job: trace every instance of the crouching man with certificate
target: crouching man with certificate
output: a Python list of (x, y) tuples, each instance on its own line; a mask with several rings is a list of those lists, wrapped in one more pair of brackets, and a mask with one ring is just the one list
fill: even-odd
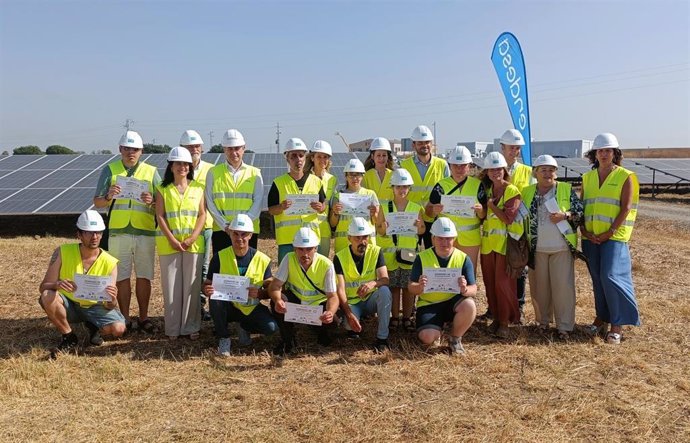
[(227, 357), (231, 355), (231, 343), (228, 322), (238, 322), (242, 331), (270, 335), (278, 331), (278, 326), (266, 305), (261, 304), (259, 300), (268, 298), (265, 288), (271, 283), (270, 257), (249, 246), (254, 228), (252, 219), (247, 214), (238, 214), (229, 225), (231, 246), (214, 253), (209, 265), (207, 276), (203, 286), (203, 292), (209, 299), (210, 314), (214, 323), (215, 336), (219, 339), (218, 352), (220, 356)]
[(268, 290), (275, 317), (279, 326), (282, 340), (274, 350), (275, 355), (292, 353), (296, 348), (295, 331), (295, 323), (309, 324), (317, 333), (317, 342), (324, 347), (331, 344), (330, 330), (335, 327), (334, 320), (339, 304), (336, 288), (334, 267), (332, 262), (326, 257), (316, 252), (321, 240), (311, 228), (301, 227), (293, 238), (294, 251), (287, 253), (281, 262), (278, 270)]
[(408, 286), (410, 293), (419, 296), (417, 303), (417, 328), (419, 341), (428, 346), (439, 343), (445, 322), (452, 322), (449, 344), (451, 355), (461, 356), (465, 352), (461, 341), (462, 337), (472, 324), (476, 316), (476, 306), (473, 298), (476, 294), (477, 288), (472, 263), (462, 251), (454, 247), (457, 234), (455, 224), (447, 217), (440, 217), (432, 224), (431, 231), (433, 248), (425, 250), (417, 256), (412, 266), (411, 280)]
[(90, 334), (90, 344), (99, 345), (104, 342), (100, 334), (120, 337), (125, 331), (125, 319), (117, 309), (117, 290), (115, 284), (117, 277), (117, 260), (99, 247), (105, 225), (99, 213), (92, 210), (87, 210), (79, 216), (77, 223), (77, 237), (81, 243), (73, 243), (60, 246), (53, 254), (48, 268), (39, 288), (40, 294), (39, 303), (46, 313), (48, 318), (62, 334), (61, 342), (51, 353), (52, 359), (60, 352), (68, 352), (77, 348), (78, 338), (69, 324), (84, 322)]

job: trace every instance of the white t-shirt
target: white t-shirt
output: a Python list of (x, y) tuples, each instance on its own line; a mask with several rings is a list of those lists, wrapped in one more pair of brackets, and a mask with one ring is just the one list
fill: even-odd
[(567, 244), (556, 224), (552, 223), (550, 219), (550, 213), (543, 202), (554, 197), (554, 193), (555, 187), (541, 197), (536, 194), (535, 198), (539, 199), (537, 208), (538, 212), (538, 219), (537, 242), (536, 251), (550, 253), (565, 251), (569, 249)]

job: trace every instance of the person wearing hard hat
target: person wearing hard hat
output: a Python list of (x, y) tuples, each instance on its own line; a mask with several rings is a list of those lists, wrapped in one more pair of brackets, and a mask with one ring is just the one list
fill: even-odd
[(620, 344), (622, 337), (622, 328), (626, 325), (640, 326), (640, 318), (632, 278), (631, 258), (628, 245), (636, 218), (639, 199), (639, 183), (635, 174), (621, 166), (623, 156), (616, 136), (610, 133), (603, 133), (596, 137), (590, 150), (586, 155), (592, 165), (592, 171), (585, 173), (582, 177), (582, 190), (581, 197), (584, 204), (584, 226), (580, 227), (582, 234), (582, 249), (587, 259), (588, 267), (593, 283), (596, 317), (589, 330), (593, 334), (600, 334), (606, 337), (607, 344)]
[[(430, 194), (434, 186), (443, 178), (450, 176), (450, 171), (447, 163), (444, 159), (434, 156), (432, 152), (432, 143), (434, 139), (432, 132), (427, 126), (421, 125), (414, 128), (411, 136), (413, 149), (415, 150), (415, 154), (402, 161), (400, 166), (408, 171), (412, 175), (414, 183), (408, 197), (410, 201), (414, 202), (425, 208), (429, 200)], [(424, 220), (426, 224), (426, 229), (424, 234), (420, 237), (420, 241), (423, 241), (425, 248), (431, 248), (431, 238), (430, 229), (433, 219), (424, 214)]]
[[(293, 238), (300, 227), (308, 227), (318, 236), (321, 231), (319, 215), (325, 212), (326, 206), (325, 202), (326, 198), (325, 191), (321, 179), (309, 171), (305, 171), (306, 157), (308, 150), (304, 142), (298, 138), (290, 138), (285, 145), (284, 153), (289, 169), (287, 173), (276, 178), (273, 182), (268, 195), (268, 211), (274, 218), (276, 242), (278, 246), (278, 259), (280, 263), (286, 255), (293, 250)], [(301, 195), (313, 195), (313, 199), (310, 203), (311, 212), (304, 214), (289, 214), (285, 213), (292, 205), (291, 195)]]
[(375, 192), (379, 199), (380, 204), (385, 207), (393, 198), (393, 194), (390, 183), (391, 174), (394, 167), (393, 162), (393, 156), (389, 140), (383, 137), (376, 137), (372, 141), (369, 149), (370, 153), (364, 163), (365, 172), (362, 183), (362, 186)]
[[(472, 261), (475, 272), (478, 268), (479, 254), (481, 239), (480, 229), (482, 220), (485, 216), (485, 210), (487, 199), (484, 187), (480, 180), (469, 175), (472, 158), (468, 149), (464, 146), (457, 146), (449, 153), (447, 161), (450, 166), (451, 176), (442, 179), (435, 185), (430, 195), (429, 203), (425, 209), (426, 215), (434, 220), (439, 215), (449, 218), (455, 223), (458, 234), (456, 247), (466, 253)], [(452, 214), (445, 210), (441, 202), (443, 195), (461, 196), (475, 200), (471, 214)]]
[(212, 239), (213, 252), (217, 252), (231, 245), (230, 230), (229, 226), (233, 218), (240, 213), (247, 213), (254, 221), (254, 235), (251, 240), (251, 246), (256, 248), (258, 244), (259, 222), (263, 199), (263, 178), (259, 169), (243, 162), (243, 157), (246, 147), (243, 135), (237, 129), (229, 129), (223, 135), (221, 143), (223, 145), (226, 162), (215, 165), (206, 176), (205, 196), (208, 213), (214, 221)]
[[(229, 322), (238, 322), (244, 332), (251, 333), (259, 333), (265, 335), (271, 335), (278, 330), (278, 325), (267, 307), (260, 303), (260, 299), (268, 299), (267, 289), (272, 279), (269, 256), (248, 245), (253, 233), (253, 222), (247, 214), (239, 214), (231, 221), (230, 230), (232, 241), (232, 246), (219, 251), (215, 251), (209, 267), (209, 272), (204, 283), (204, 292), (210, 299), (209, 303), (211, 314), (214, 324), (214, 332), (218, 340), (218, 354), (225, 357), (230, 356), (231, 346), (230, 333), (228, 327)], [(247, 277), (249, 280), (248, 297), (246, 302), (229, 301), (214, 299), (213, 276), (217, 274)]]
[(274, 349), (275, 354), (285, 354), (292, 353), (296, 346), (294, 323), (284, 321), (286, 302), (316, 306), (320, 305), (326, 307), (320, 318), (322, 325), (311, 327), (317, 331), (317, 342), (323, 346), (328, 346), (332, 341), (330, 330), (335, 326), (334, 320), (339, 304), (333, 263), (326, 257), (318, 253), (319, 238), (313, 229), (306, 227), (300, 227), (295, 234), (292, 243), (294, 250), (286, 254), (280, 263), (278, 270), (269, 286), (268, 293), (271, 299), (271, 305), (280, 330), (281, 341)]
[[(53, 253), (47, 270), (39, 288), (39, 303), (51, 321), (62, 335), (61, 341), (51, 353), (51, 357), (55, 357), (58, 352), (68, 352), (78, 346), (78, 338), (72, 329), (71, 324), (84, 322), (89, 331), (91, 344), (98, 345), (104, 343), (101, 335), (122, 336), (126, 329), (124, 316), (117, 310), (117, 259), (98, 246), (106, 227), (100, 214), (93, 210), (87, 210), (79, 216), (76, 224), (79, 243), (72, 243), (60, 246)], [(75, 274), (109, 278), (109, 284), (105, 287), (104, 302), (81, 298), (74, 292), (78, 289), (75, 282)]]
[(318, 213), (318, 217), (320, 225), (320, 234), (321, 242), (317, 252), (325, 256), (330, 256), (331, 228), (328, 219), (328, 204), (333, 195), (337, 185), (337, 177), (330, 173), (332, 152), (331, 144), (323, 140), (317, 140), (312, 146), (307, 156), (304, 169), (308, 171), (320, 179), (322, 183), (322, 188), (325, 194), (325, 201), (326, 207), (322, 213)]
[(164, 309), (165, 335), (173, 340), (182, 335), (194, 340), (198, 339), (201, 326), (200, 294), (202, 278), (201, 270), (203, 263), (205, 246), (202, 234), (206, 219), (204, 195), (204, 186), (194, 179), (193, 163), (191, 153), (183, 147), (175, 147), (170, 151), (164, 177), (157, 189), (156, 198), (156, 212), (158, 227), (156, 242), (159, 258)]
[[(118, 301), (120, 309), (126, 320), (128, 329), (133, 329), (135, 325), (141, 330), (148, 333), (154, 333), (156, 328), (148, 315), (152, 279), (154, 274), (156, 224), (154, 205), (154, 192), (161, 180), (156, 168), (140, 160), (143, 150), (143, 142), (141, 136), (133, 131), (128, 131), (120, 138), (119, 147), (121, 158), (110, 163), (103, 169), (98, 181), (95, 196), (93, 200), (94, 206), (98, 208), (109, 207), (108, 226), (108, 252), (118, 259)], [(120, 198), (116, 197), (123, 191), (119, 177), (129, 177), (137, 180), (145, 185), (147, 190), (141, 193), (138, 199)], [(136, 276), (135, 290), (139, 311), (138, 321), (133, 325), (130, 316), (130, 304), (132, 292), (130, 279), (133, 269)]]
[[(468, 260), (466, 254), (454, 246), (457, 236), (456, 227), (452, 220), (441, 216), (432, 224), (431, 231), (433, 247), (422, 251), (416, 258), (412, 267), (409, 289), (411, 293), (418, 296), (416, 317), (418, 337), (423, 344), (429, 346), (439, 342), (445, 323), (451, 323), (450, 335), (448, 341), (451, 354), (456, 357), (465, 353), (461, 338), (473, 323), (476, 316), (476, 305), (474, 299), (477, 289), (472, 261)], [(458, 279), (458, 293), (436, 292), (429, 292), (425, 289), (429, 283), (428, 270), (437, 268), (448, 269), (461, 269), (461, 275)]]
[(570, 184), (556, 181), (558, 165), (555, 159), (549, 155), (541, 155), (534, 161), (533, 174), (537, 179), (537, 183), (524, 188), (522, 192), (522, 204), (527, 215), (527, 231), (531, 253), (534, 257), (534, 265), (529, 271), (530, 292), (537, 322), (541, 331), (547, 331), (552, 318), (555, 318), (559, 339), (567, 339), (573, 330), (575, 323), (575, 284), (574, 255), (578, 254), (577, 247), (577, 228), (582, 217), (583, 210), (582, 203)]
[[(423, 209), (416, 203), (409, 201), (408, 197), (413, 181), (412, 177), (406, 169), (398, 168), (392, 172), (390, 182), (393, 192), (393, 199), (381, 207), (377, 222), (377, 245), (382, 248), (388, 273), (392, 295), (392, 302), (390, 328), (394, 330), (402, 326), (406, 332), (415, 332), (413, 313), (415, 296), (411, 295), (408, 289), (411, 268), (418, 249), (418, 235), (424, 234), (426, 226), (422, 219)], [(395, 217), (398, 213), (408, 213), (418, 215), (409, 233), (387, 235), (389, 225), (387, 218)], [(401, 295), (402, 297), (402, 313), (401, 310)]]
[[(342, 188), (334, 193), (330, 205), (330, 212), (329, 219), (330, 225), (334, 230), (334, 251), (337, 253), (341, 250), (348, 247), (347, 234), (350, 222), (353, 216), (348, 211), (340, 200), (340, 194), (357, 194), (367, 197), (369, 202), (367, 209), (369, 212), (369, 222), (372, 226), (372, 235), (374, 232), (374, 226), (378, 216), (379, 202), (377, 194), (372, 190), (362, 187), (362, 181), (365, 171), (364, 166), (359, 159), (350, 159), (344, 168), (344, 173), (346, 182)], [(372, 243), (375, 244), (375, 239), (372, 239)]]
[(375, 341), (373, 345), (375, 351), (382, 352), (390, 348), (388, 342), (392, 295), (388, 286), (389, 280), (385, 260), (381, 248), (369, 242), (374, 229), (368, 221), (361, 217), (354, 217), (351, 221), (348, 230), (348, 239), (350, 246), (338, 252), (334, 258), (333, 262), (336, 278), (337, 291), (340, 303), (340, 308), (347, 322), (346, 326), (349, 330), (350, 337), (358, 338), (362, 328), (360, 321), (363, 315), (377, 314), (378, 326)]
[(489, 308), (494, 320), (489, 329), (501, 338), (507, 338), (509, 334), (509, 324), (518, 322), (520, 318), (520, 312), (516, 295), (516, 278), (511, 277), (506, 268), (507, 234), (515, 238), (520, 238), (524, 230), (522, 222), (519, 218), (519, 209), (521, 201), (520, 192), (514, 185), (510, 184), (506, 160), (500, 152), (490, 152), (485, 159), (484, 167), (479, 177), (485, 187), (487, 195), (487, 206), (486, 217), (483, 224), (480, 260)]

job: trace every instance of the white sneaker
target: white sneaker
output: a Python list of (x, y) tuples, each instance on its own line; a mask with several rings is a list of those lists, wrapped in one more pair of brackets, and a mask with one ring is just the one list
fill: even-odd
[(461, 337), (452, 337), (452, 335), (449, 339), (449, 344), (451, 355), (456, 356), (461, 356), (465, 354), (465, 351), (461, 341)]
[(218, 349), (218, 354), (221, 356), (226, 357), (230, 357), (231, 355), (231, 342), (230, 338), (222, 338), (219, 340)]

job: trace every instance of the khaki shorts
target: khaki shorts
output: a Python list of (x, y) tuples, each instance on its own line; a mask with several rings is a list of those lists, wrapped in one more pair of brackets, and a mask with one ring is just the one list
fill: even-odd
[(109, 253), (119, 260), (117, 267), (117, 280), (121, 281), (130, 279), (133, 266), (137, 278), (141, 278), (152, 280), (154, 276), (155, 244), (155, 236), (149, 236), (122, 234), (112, 235), (109, 239)]

